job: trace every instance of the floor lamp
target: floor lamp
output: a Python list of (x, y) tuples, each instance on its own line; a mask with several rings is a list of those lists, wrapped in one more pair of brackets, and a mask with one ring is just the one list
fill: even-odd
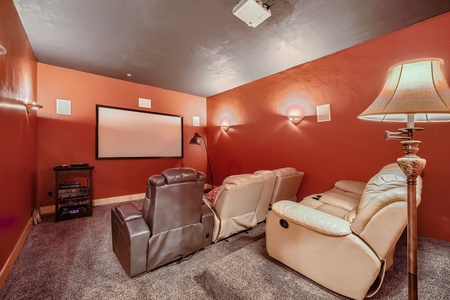
[(397, 132), (385, 132), (385, 139), (391, 139), (402, 140), (403, 149), (406, 155), (396, 160), (407, 178), (407, 241), (408, 299), (418, 299), (417, 282), (417, 217), (416, 194), (416, 179), (425, 166), (426, 161), (416, 155), (421, 142), (413, 139), (413, 132), (424, 129), (415, 127), (413, 122), (450, 122), (450, 90), (444, 76), (443, 60), (434, 58), (425, 58), (400, 63), (390, 67), (386, 82), (381, 92), (375, 100), (358, 118), (365, 120), (393, 122), (407, 122), (406, 128), (402, 128)]
[[(191, 139), (189, 143), (190, 144), (196, 145), (200, 145), (201, 143), (200, 139), (204, 139), (203, 140), (205, 146), (207, 158), (208, 166), (209, 167), (211, 184), (212, 188), (214, 188), (212, 170), (209, 158), (207, 144), (205, 138), (197, 133), (196, 131), (194, 135)], [(206, 189), (204, 190), (206, 193), (208, 192), (212, 190), (213, 189)]]

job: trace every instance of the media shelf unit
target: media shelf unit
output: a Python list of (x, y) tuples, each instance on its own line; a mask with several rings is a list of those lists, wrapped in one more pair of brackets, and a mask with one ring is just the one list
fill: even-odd
[(95, 166), (57, 166), (52, 169), (55, 171), (55, 222), (89, 216), (92, 216), (92, 171)]

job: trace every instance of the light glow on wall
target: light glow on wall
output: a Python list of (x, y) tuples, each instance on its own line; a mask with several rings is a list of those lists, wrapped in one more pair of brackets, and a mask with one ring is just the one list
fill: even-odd
[(221, 128), (225, 131), (228, 131), (229, 127), (230, 127), (231, 123), (230, 119), (228, 117), (224, 117), (220, 123)]
[(313, 101), (309, 100), (309, 99), (297, 94), (298, 95), (291, 95), (280, 101), (278, 109), (278, 113), (285, 116), (310, 116), (315, 114), (315, 108)]
[(230, 106), (227, 106), (227, 107), (223, 109), (221, 108), (214, 120), (213, 126), (222, 126), (222, 124), (226, 125), (231, 126), (241, 125), (244, 124), (243, 119), (239, 113), (238, 114), (237, 110)]

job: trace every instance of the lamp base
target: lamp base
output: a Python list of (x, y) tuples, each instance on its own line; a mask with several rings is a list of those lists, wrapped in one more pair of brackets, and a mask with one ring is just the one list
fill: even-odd
[(417, 274), (408, 273), (408, 300), (417, 300), (418, 298), (417, 278)]

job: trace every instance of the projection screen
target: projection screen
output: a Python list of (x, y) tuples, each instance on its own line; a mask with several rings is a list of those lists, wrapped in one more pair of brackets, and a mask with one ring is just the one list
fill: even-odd
[(181, 116), (106, 106), (100, 105), (96, 105), (96, 159), (118, 159), (141, 158), (183, 158), (183, 117)]

